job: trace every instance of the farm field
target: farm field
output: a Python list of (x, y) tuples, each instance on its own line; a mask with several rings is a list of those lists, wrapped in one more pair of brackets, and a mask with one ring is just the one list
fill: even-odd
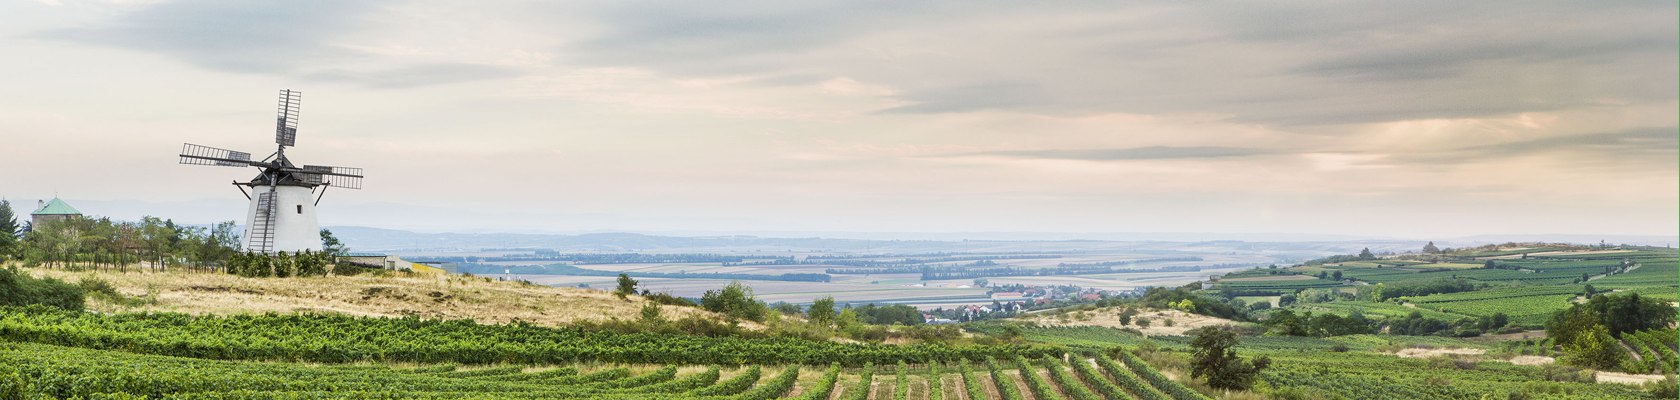
[(1402, 297), (1400, 301), (1416, 304), (1417, 307), (1458, 314), (1476, 316), (1490, 316), (1495, 313), (1503, 313), (1509, 316), (1513, 323), (1528, 327), (1536, 327), (1543, 323), (1552, 313), (1569, 306), (1571, 301), (1583, 288), (1579, 286), (1548, 286), (1544, 287), (1524, 287), (1459, 293), (1439, 294), (1415, 297)]
[[(1111, 398), (1167, 394), (1173, 399), (1205, 399), (1202, 395), (1169, 378), (1129, 353), (1121, 353), (1118, 360), (1100, 354), (1072, 355), (1069, 363), (1056, 356), (1031, 357), (1016, 355), (979, 361), (864, 364), (860, 366), (755, 364), (745, 365), (587, 363), (534, 365), (496, 363), (487, 365), (354, 363), (348, 364), (305, 364), (256, 361), (227, 361), (26, 343), (0, 342), (0, 386), (13, 394), (62, 398), (96, 398), (118, 394), (141, 397), (198, 398), (279, 398), (327, 396), (337, 398), (501, 398), (696, 399), (847, 398), (942, 399), (1010, 397), (1027, 392), (1041, 399), (1060, 398), (1060, 393), (1105, 394)], [(983, 368), (985, 376), (971, 371), (971, 366)]]

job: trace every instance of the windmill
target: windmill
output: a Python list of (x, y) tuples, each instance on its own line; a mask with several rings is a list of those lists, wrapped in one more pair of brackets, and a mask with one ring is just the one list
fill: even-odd
[(253, 161), (250, 153), (185, 143), (179, 156), (179, 164), (232, 167), (257, 167), (261, 173), (247, 182), (233, 182), (249, 200), (244, 242), (246, 251), (268, 254), (284, 251), (295, 253), (305, 250), (321, 251), (321, 243), (315, 209), (328, 187), (360, 189), (362, 170), (358, 168), (294, 164), (286, 157), (285, 148), (295, 145), (301, 92), (281, 89), (276, 120), (275, 140), (278, 145), (275, 153), (259, 161)]

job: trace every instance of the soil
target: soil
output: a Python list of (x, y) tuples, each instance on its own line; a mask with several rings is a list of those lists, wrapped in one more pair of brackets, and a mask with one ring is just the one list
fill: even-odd
[[(1142, 310), (1132, 319), (1133, 323), (1129, 325), (1121, 325), (1118, 319), (1120, 307), (1110, 307), (1085, 312), (1090, 318), (1081, 320), (1076, 313), (1067, 313), (1068, 319), (1063, 322), (1058, 315), (1044, 314), (1023, 318), (1043, 326), (1099, 326), (1113, 328), (1125, 328), (1137, 330), (1148, 336), (1173, 336), (1184, 335), (1185, 331), (1208, 326), (1222, 326), (1237, 325), (1235, 321), (1202, 315), (1188, 313), (1176, 310)], [(1137, 318), (1146, 318), (1150, 320), (1150, 326), (1144, 329), (1136, 325)], [(1165, 319), (1173, 319), (1173, 326), (1166, 326)]]

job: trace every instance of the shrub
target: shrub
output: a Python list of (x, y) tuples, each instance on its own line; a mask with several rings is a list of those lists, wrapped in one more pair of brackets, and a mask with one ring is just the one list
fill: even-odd
[(37, 304), (77, 311), (84, 309), (84, 293), (82, 288), (53, 278), (35, 279), (14, 268), (2, 268), (0, 272), (0, 306), (19, 306)]

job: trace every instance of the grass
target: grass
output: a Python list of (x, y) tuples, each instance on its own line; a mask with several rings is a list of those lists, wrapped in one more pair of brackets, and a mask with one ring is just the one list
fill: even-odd
[[(415, 316), (440, 319), (470, 319), (483, 323), (504, 323), (520, 321), (547, 326), (560, 326), (582, 321), (604, 321), (611, 318), (633, 320), (639, 317), (642, 301), (639, 295), (623, 301), (605, 291), (541, 286), (454, 275), (445, 277), (361, 275), (342, 277), (271, 278), (243, 278), (226, 274), (175, 271), (165, 272), (115, 272), (111, 271), (77, 272), (39, 268), (25, 268), (26, 273), (82, 283), (96, 291), (88, 305), (91, 310), (105, 312), (165, 311), (193, 314), (248, 314), (270, 312), (331, 312), (359, 316)], [(712, 314), (695, 308), (662, 306), (660, 311), (669, 319)], [(760, 326), (748, 323), (749, 330)]]

